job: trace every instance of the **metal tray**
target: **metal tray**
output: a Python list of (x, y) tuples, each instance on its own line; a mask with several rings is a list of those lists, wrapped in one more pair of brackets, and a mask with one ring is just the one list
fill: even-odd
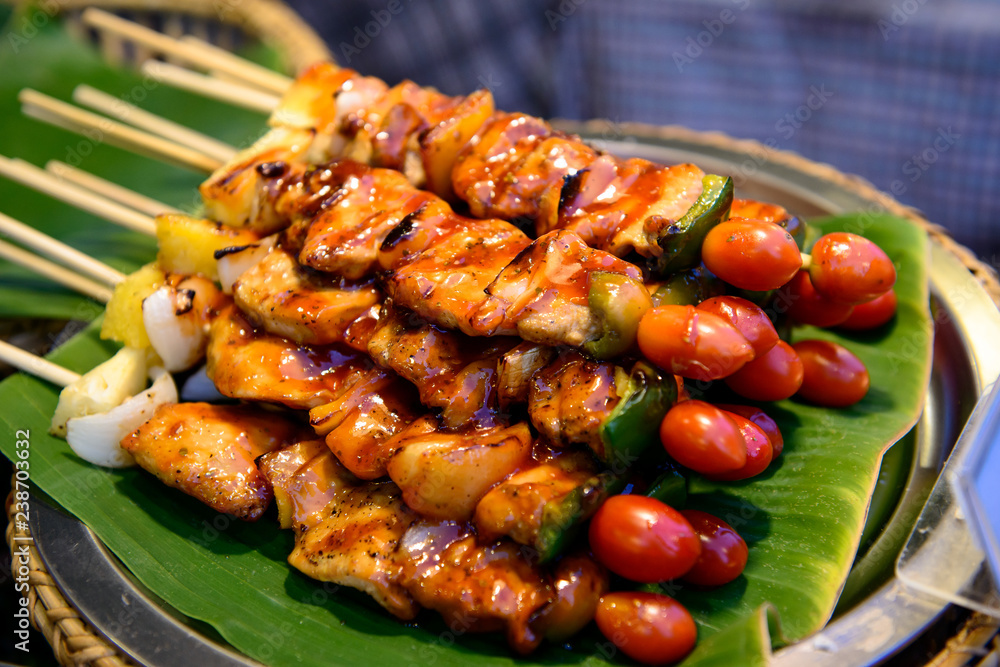
[[(916, 451), (911, 462), (908, 482), (898, 505), (867, 553), (897, 553), (937, 477), (974, 405), (986, 385), (1000, 375), (1000, 352), (994, 342), (1000, 337), (1000, 313), (981, 286), (956, 257), (937, 244), (932, 244), (930, 262), (932, 308), (935, 316), (935, 341), (931, 384), (922, 417), (916, 428)], [(144, 589), (82, 523), (58, 510), (37, 502), (30, 526), (49, 571), (65, 595), (103, 636), (138, 663), (148, 665), (254, 665), (259, 664), (229, 649), (211, 628), (188, 620)], [(834, 180), (800, 171), (781, 160), (769, 161), (740, 147), (726, 148), (717, 141), (664, 137), (654, 129), (625, 135), (615, 126), (612, 139), (592, 126), (563, 124), (564, 128), (577, 132), (614, 154), (641, 157), (664, 163), (693, 162), (712, 173), (741, 174), (737, 194), (780, 204), (805, 218), (871, 209), (876, 200)], [(872, 664), (888, 658), (923, 632), (947, 607), (946, 602), (905, 588), (891, 577), (815, 636), (776, 652), (773, 665), (808, 665), (844, 667)]]

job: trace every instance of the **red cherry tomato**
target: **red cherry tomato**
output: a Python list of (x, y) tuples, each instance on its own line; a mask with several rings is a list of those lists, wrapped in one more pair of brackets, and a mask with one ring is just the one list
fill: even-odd
[(790, 317), (802, 323), (820, 327), (829, 327), (837, 325), (846, 320), (854, 307), (850, 305), (833, 302), (817, 292), (811, 282), (808, 271), (799, 271), (779, 292), (775, 301), (776, 307), (785, 306)]
[(682, 513), (697, 533), (702, 543), (702, 552), (694, 567), (682, 578), (686, 581), (701, 586), (721, 586), (737, 578), (744, 570), (748, 557), (748, 551), (746, 543), (734, 529), (725, 522), (710, 514), (696, 510), (684, 510)]
[(776, 401), (791, 397), (799, 390), (803, 380), (803, 368), (801, 360), (789, 344), (784, 341), (780, 341), (765, 354), (744, 365), (739, 371), (725, 378), (726, 384), (735, 392), (743, 397), (761, 401)]
[(746, 448), (744, 439), (737, 425), (728, 415), (711, 404), (698, 400), (688, 400), (676, 404), (669, 410), (661, 423), (660, 431), (661, 441), (668, 454), (680, 464), (703, 474), (717, 474), (741, 469), (746, 464)]
[(870, 381), (867, 369), (859, 359), (843, 346), (832, 342), (817, 340), (804, 340), (793, 345), (803, 364), (803, 383), (797, 395), (816, 404), (829, 407), (847, 407), (860, 401), (868, 392)]
[(726, 404), (718, 404), (717, 407), (727, 412), (736, 414), (748, 419), (760, 428), (767, 435), (772, 447), (772, 459), (776, 459), (780, 455), (783, 450), (783, 437), (777, 424), (774, 420), (759, 408), (751, 406)]
[(648, 583), (663, 581), (680, 577), (689, 570), (700, 554), (700, 543), (692, 528), (679, 512), (658, 500), (640, 495), (617, 495), (606, 499), (591, 520), (588, 537), (594, 557), (611, 571), (633, 581)]
[(698, 310), (714, 313), (731, 323), (747, 340), (753, 348), (756, 357), (762, 356), (780, 340), (772, 322), (761, 308), (748, 300), (733, 296), (720, 296), (705, 300), (696, 306)]
[(848, 233), (830, 233), (819, 238), (812, 248), (809, 272), (813, 284), (817, 291), (832, 301), (854, 305), (870, 301), (883, 294), (895, 284), (896, 272), (891, 260), (875, 243), (863, 237)]
[(603, 595), (595, 615), (595, 621), (601, 632), (627, 656), (643, 664), (661, 664), (678, 662), (689, 654), (694, 647), (697, 636), (697, 628), (692, 618), (685, 608), (674, 599), (662, 594), (639, 592), (614, 592)]
[(707, 234), (702, 246), (702, 259), (708, 269), (724, 281), (742, 289), (761, 291), (775, 289), (788, 282), (802, 266), (801, 254), (792, 236), (781, 226), (772, 222), (743, 218), (732, 218), (717, 225)]
[(640, 321), (638, 331), (638, 341), (641, 352), (653, 363), (674, 374), (698, 380), (712, 380), (724, 377), (736, 371), (753, 357), (753, 349), (746, 339), (732, 324), (715, 314), (696, 310), (693, 306), (666, 305), (652, 308), (645, 313)]
[(744, 439), (746, 451), (746, 462), (743, 467), (737, 470), (718, 474), (710, 475), (711, 479), (722, 481), (736, 481), (756, 476), (766, 470), (773, 457), (773, 450), (769, 438), (762, 429), (745, 417), (734, 413), (726, 413), (737, 424)]
[(866, 330), (879, 327), (891, 320), (897, 310), (897, 297), (893, 288), (871, 301), (859, 304), (854, 307), (850, 316), (838, 326), (844, 329), (851, 330)]

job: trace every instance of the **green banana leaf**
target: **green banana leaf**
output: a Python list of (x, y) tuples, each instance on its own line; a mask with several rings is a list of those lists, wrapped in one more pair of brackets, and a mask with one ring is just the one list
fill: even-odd
[[(748, 567), (739, 579), (714, 591), (694, 591), (675, 584), (663, 587), (689, 608), (699, 624), (700, 645), (684, 665), (714, 665), (741, 663), (764, 664), (775, 628), (767, 620), (770, 607), (782, 620), (782, 642), (799, 640), (822, 627), (832, 613), (857, 548), (883, 451), (911, 428), (918, 416), (929, 374), (931, 337), (925, 269), (926, 239), (922, 231), (901, 220), (882, 216), (867, 219), (865, 233), (885, 249), (899, 268), (899, 311), (893, 322), (878, 333), (843, 336), (830, 331), (800, 330), (796, 337), (824, 337), (846, 343), (869, 367), (873, 388), (862, 402), (847, 410), (833, 411), (785, 400), (769, 408), (786, 437), (785, 452), (765, 475), (747, 482), (723, 484), (693, 479), (689, 505), (717, 514), (736, 527), (751, 547)], [(397, 623), (354, 591), (333, 590), (292, 571), (285, 562), (293, 537), (267, 521), (248, 526), (216, 513), (137, 470), (103, 470), (76, 460), (65, 443), (46, 434), (58, 391), (41, 381), (17, 374), (0, 385), (0, 403), (9, 406), (0, 417), (10, 434), (19, 429), (31, 430), (31, 480), (63, 507), (86, 523), (146, 586), (180, 612), (211, 625), (239, 651), (273, 665), (412, 661), (460, 665), (473, 657), (484, 664), (505, 664), (513, 661), (500, 638), (454, 637), (436, 620), (414, 627)], [(587, 633), (570, 648), (546, 647), (530, 659), (546, 663), (600, 664), (618, 659), (602, 637)], [(113, 346), (98, 339), (95, 325), (53, 354), (53, 359), (74, 370), (84, 371), (110, 355)], [(823, 231), (851, 228), (858, 219), (845, 217), (815, 222)], [(4, 455), (15, 457), (13, 437), (0, 440)]]

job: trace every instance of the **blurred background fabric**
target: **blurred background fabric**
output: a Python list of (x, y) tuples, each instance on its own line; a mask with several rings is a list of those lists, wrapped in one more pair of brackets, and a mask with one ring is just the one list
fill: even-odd
[(1000, 266), (1000, 3), (993, 0), (711, 0), (510, 0), (487, 2), (472, 0), (354, 0), (340, 3), (289, 0), (324, 37), (341, 64), (394, 83), (407, 78), (454, 95), (490, 87), (500, 108), (550, 117), (673, 124), (758, 140), (860, 176), (942, 226), (989, 265)]

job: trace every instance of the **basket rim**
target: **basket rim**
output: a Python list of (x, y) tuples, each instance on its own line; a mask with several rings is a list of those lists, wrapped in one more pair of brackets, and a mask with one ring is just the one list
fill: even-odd
[[(317, 61), (333, 60), (333, 56), (325, 43), (313, 29), (290, 7), (279, 0), (220, 0), (212, 2), (201, 0), (54, 0), (50, 3), (61, 12), (86, 9), (92, 7), (113, 11), (158, 12), (168, 12), (206, 18), (213, 18), (225, 23), (239, 27), (250, 35), (256, 37), (279, 54), (289, 73), (296, 74)], [(31, 0), (14, 0), (14, 5), (27, 6)]]

